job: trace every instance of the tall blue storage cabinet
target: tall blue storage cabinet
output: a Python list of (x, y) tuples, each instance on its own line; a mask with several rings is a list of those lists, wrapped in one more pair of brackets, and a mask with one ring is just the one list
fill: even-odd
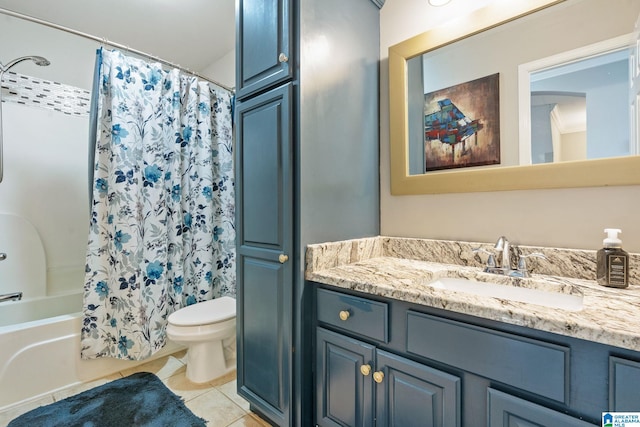
[(236, 199), (237, 255), (238, 393), (250, 402), (252, 409), (279, 426), (312, 426), (314, 377), (312, 373), (311, 308), (312, 288), (305, 286), (304, 273), (306, 244), (379, 235), (379, 127), (378, 123), (379, 61), (379, 10), (382, 0), (236, 0)]

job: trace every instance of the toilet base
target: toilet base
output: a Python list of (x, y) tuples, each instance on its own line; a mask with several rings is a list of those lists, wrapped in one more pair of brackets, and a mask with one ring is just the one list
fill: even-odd
[(196, 383), (204, 383), (213, 380), (230, 372), (236, 368), (235, 362), (235, 358), (227, 360), (225, 357), (225, 351), (222, 339), (213, 341), (198, 343), (191, 343), (188, 348), (186, 357), (187, 361), (186, 378), (190, 381)]

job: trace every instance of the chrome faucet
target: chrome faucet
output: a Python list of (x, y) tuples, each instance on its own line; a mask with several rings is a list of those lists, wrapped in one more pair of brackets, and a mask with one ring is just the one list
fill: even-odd
[(12, 292), (14, 293), (0, 294), (0, 302), (11, 301), (17, 301), (22, 299), (23, 293), (21, 292)]
[(507, 274), (511, 271), (511, 267), (510, 254), (511, 248), (510, 243), (505, 236), (501, 236), (497, 241), (494, 248), (502, 252), (500, 263), (500, 267), (504, 270), (505, 274)]
[[(494, 255), (489, 251), (482, 248), (476, 248), (471, 250), (475, 253), (482, 252), (488, 255), (487, 263), (483, 271), (489, 273), (497, 274), (514, 277), (531, 277), (527, 269), (526, 258), (532, 257), (539, 258), (546, 260), (547, 259), (544, 254), (537, 252), (531, 253), (527, 255), (521, 253), (520, 249), (516, 246), (512, 246), (505, 236), (501, 236), (497, 241), (493, 248), (501, 252), (500, 264), (497, 265)], [(511, 263), (511, 253), (513, 250), (519, 257), (517, 268), (512, 268)]]

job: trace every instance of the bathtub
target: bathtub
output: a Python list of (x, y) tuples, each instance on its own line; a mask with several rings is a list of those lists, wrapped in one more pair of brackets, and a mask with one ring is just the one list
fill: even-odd
[(82, 319), (80, 311), (82, 296), (81, 292), (50, 297), (27, 298), (23, 300), (0, 303), (0, 410), (12, 405), (22, 403), (63, 388), (118, 372), (179, 350), (180, 346), (170, 343), (152, 358), (142, 361), (126, 361), (108, 358), (91, 360), (80, 360), (80, 334)]

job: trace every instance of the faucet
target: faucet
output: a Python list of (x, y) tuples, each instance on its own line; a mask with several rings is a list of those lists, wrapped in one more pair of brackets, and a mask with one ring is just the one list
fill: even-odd
[(12, 292), (14, 293), (0, 294), (0, 302), (11, 301), (17, 301), (22, 299), (22, 297), (23, 293), (21, 292)]
[[(486, 265), (483, 271), (490, 273), (514, 277), (531, 277), (527, 269), (526, 258), (534, 257), (548, 260), (544, 254), (537, 252), (531, 253), (527, 255), (521, 254), (519, 248), (516, 246), (512, 246), (505, 236), (501, 236), (497, 241), (494, 247), (494, 249), (501, 251), (500, 266), (497, 265), (493, 254), (485, 249), (479, 248), (472, 249), (474, 253), (481, 252), (489, 255)], [(517, 268), (512, 268), (511, 263), (511, 253), (514, 247), (515, 251), (519, 258)]]
[(511, 271), (510, 250), (511, 250), (510, 243), (505, 236), (501, 236), (497, 241), (494, 248), (502, 252), (500, 263), (500, 266), (504, 271), (507, 275)]
[(510, 258), (511, 254), (511, 244), (505, 236), (501, 236), (497, 241), (494, 247), (494, 249), (501, 251), (501, 256), (499, 266), (496, 262), (494, 255), (490, 252), (481, 248), (473, 249), (473, 252), (481, 252), (489, 255), (484, 271), (490, 273), (504, 275), (511, 275), (512, 271)]

